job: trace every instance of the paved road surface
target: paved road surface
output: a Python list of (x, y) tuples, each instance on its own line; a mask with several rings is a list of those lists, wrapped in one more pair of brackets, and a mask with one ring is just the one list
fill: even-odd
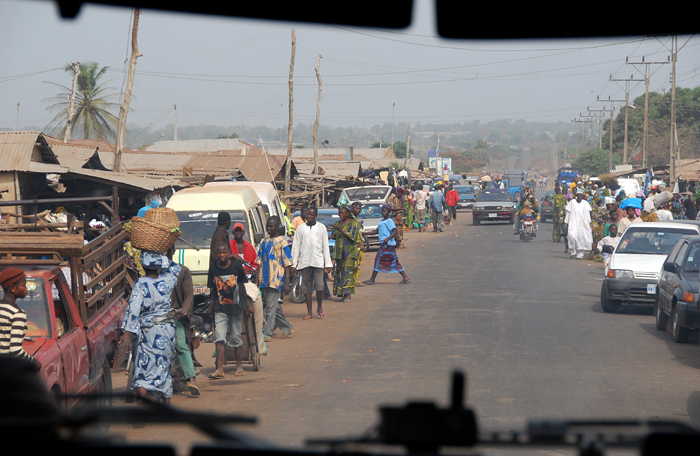
[[(551, 223), (543, 224), (534, 242), (522, 243), (508, 224), (484, 224), (472, 227), (470, 214), (460, 210), (457, 221), (442, 234), (407, 232), (407, 247), (398, 253), (412, 283), (398, 286), (399, 275), (379, 274), (377, 286), (358, 288), (352, 303), (326, 302), (327, 320), (301, 321), (305, 306), (285, 303), (284, 310), (297, 332), (288, 340), (272, 339), (269, 357), (263, 357), (261, 370), (235, 379), (229, 374), (225, 380), (213, 381), (205, 378), (213, 369), (212, 344), (204, 344), (197, 356), (205, 365), (199, 380), (204, 395), (196, 399), (185, 393), (174, 396), (173, 406), (224, 413), (245, 413), (259, 417), (260, 423), (250, 431), (281, 446), (299, 446), (307, 439), (361, 434), (377, 422), (378, 404), (401, 404), (410, 399), (427, 399), (447, 404), (450, 372), (461, 368), (468, 374), (468, 402), (476, 411), (482, 428), (521, 429), (528, 418), (583, 418), (606, 417), (671, 418), (700, 426), (700, 349), (697, 344), (673, 344), (669, 333), (657, 332), (650, 308), (623, 307), (619, 314), (603, 314), (599, 301), (603, 264), (568, 258), (562, 244), (551, 243)], [(166, 441), (184, 446), (202, 437), (181, 428), (115, 426), (112, 431), (133, 440)], [(374, 252), (363, 262), (362, 277), (369, 278)], [(125, 387), (122, 373), (114, 373), (115, 388)]]

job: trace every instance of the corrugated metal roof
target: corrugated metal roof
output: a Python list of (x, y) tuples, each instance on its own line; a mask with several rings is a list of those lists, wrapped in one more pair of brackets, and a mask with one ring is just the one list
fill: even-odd
[(179, 183), (171, 180), (157, 179), (149, 178), (126, 173), (115, 173), (111, 171), (104, 171), (92, 169), (85, 169), (81, 168), (68, 170), (67, 175), (73, 177), (81, 178), (95, 181), (103, 183), (117, 185), (121, 187), (129, 187), (136, 190), (155, 191), (153, 190), (174, 186), (181, 187)]
[(30, 162), (38, 162), (58, 164), (58, 160), (48, 145), (46, 140), (41, 133), (31, 130), (23, 131), (0, 132), (0, 171), (14, 171), (29, 172)]
[[(396, 155), (391, 147), (383, 148), (357, 148), (353, 147), (353, 157), (356, 162), (359, 155), (371, 160), (390, 158), (396, 159)], [(317, 148), (318, 156), (324, 158), (332, 156), (335, 159), (345, 160), (347, 153), (346, 148)], [(292, 159), (303, 158), (313, 158), (313, 148), (296, 148), (292, 150)], [(265, 149), (270, 155), (287, 155), (287, 149), (279, 149)]]
[[(355, 162), (335, 161), (319, 160), (320, 175), (324, 177), (346, 177), (351, 176), (356, 179), (360, 171), (360, 162)], [(313, 160), (294, 160), (294, 165), (299, 172), (305, 174), (312, 174), (314, 166)]]
[(252, 154), (261, 154), (261, 151), (251, 144), (245, 142), (238, 139), (230, 138), (223, 139), (206, 139), (192, 140), (164, 141), (156, 142), (142, 149), (148, 151), (169, 152), (173, 153), (192, 152), (213, 151), (249, 149)]
[(99, 156), (96, 158), (92, 158), (95, 156), (97, 149), (93, 148), (60, 143), (62, 144), (51, 144), (51, 148), (58, 158), (61, 165), (75, 169), (84, 167), (91, 159), (96, 160), (101, 163)]

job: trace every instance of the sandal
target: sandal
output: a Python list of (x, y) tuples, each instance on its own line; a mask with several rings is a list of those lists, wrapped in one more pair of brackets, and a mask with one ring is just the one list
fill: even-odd
[(321, 312), (322, 313), (318, 313), (319, 319), (324, 319), (326, 318), (325, 313)]
[(312, 316), (310, 315), (306, 315), (301, 319), (304, 320), (308, 320), (312, 319)]
[(208, 376), (208, 378), (213, 380), (226, 378), (225, 377), (225, 375), (217, 372), (214, 372)]

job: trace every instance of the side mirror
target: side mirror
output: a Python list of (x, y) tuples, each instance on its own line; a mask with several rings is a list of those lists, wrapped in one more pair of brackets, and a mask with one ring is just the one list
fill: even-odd
[(663, 270), (670, 273), (677, 274), (678, 274), (678, 265), (672, 262), (665, 262), (663, 265)]
[(611, 245), (604, 245), (602, 248), (602, 253), (612, 254), (614, 251), (614, 247)]
[(261, 242), (264, 238), (264, 233), (255, 232), (254, 235), (254, 243), (257, 245), (261, 243)]

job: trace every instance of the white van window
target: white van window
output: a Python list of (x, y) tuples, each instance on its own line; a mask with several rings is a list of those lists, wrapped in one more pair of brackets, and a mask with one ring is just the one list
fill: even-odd
[[(211, 244), (211, 238), (218, 225), (218, 215), (219, 211), (176, 211), (182, 233), (181, 237), (176, 242), (175, 247), (178, 249), (189, 249), (193, 248), (189, 243), (194, 244), (196, 247), (208, 249)], [(245, 211), (239, 210), (228, 211), (231, 216), (231, 226), (237, 223), (243, 223), (246, 233), (245, 237), (250, 243), (249, 228), (250, 228)]]

